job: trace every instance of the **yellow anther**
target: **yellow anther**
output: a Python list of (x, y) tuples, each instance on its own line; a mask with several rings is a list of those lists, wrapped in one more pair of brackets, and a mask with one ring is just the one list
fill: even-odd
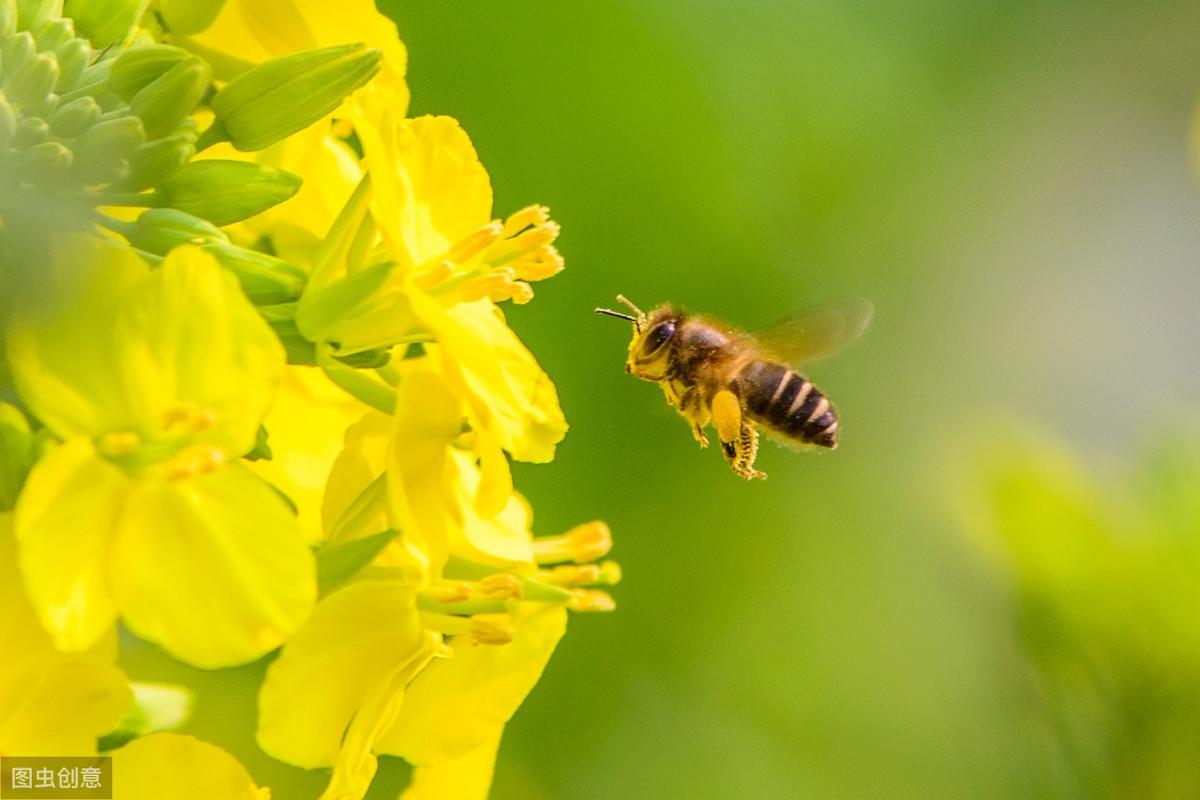
[(604, 591), (591, 589), (577, 589), (572, 592), (572, 597), (567, 606), (572, 610), (579, 612), (606, 612), (615, 610), (616, 605), (611, 595)]
[(595, 521), (575, 527), (566, 534), (572, 553), (572, 559), (577, 563), (584, 563), (598, 559), (607, 554), (612, 549), (612, 541), (611, 532), (607, 524), (601, 521)]
[(453, 245), (445, 255), (445, 259), (458, 264), (465, 263), (475, 256), (487, 249), (491, 244), (502, 237), (503, 227), (499, 221), (493, 221), (473, 232)]
[(211, 428), (216, 423), (216, 414), (212, 410), (185, 405), (169, 409), (163, 413), (163, 429), (168, 432), (187, 433), (198, 433)]
[(414, 282), (418, 288), (427, 291), (451, 276), (455, 269), (455, 264), (448, 260), (441, 260), (434, 263), (415, 276)]
[(99, 436), (96, 443), (99, 451), (108, 456), (117, 456), (129, 454), (136, 450), (142, 443), (142, 438), (135, 432), (112, 432)]
[(603, 521), (593, 521), (576, 527), (561, 536), (534, 539), (533, 546), (535, 557), (539, 563), (548, 564), (570, 561), (581, 564), (596, 560), (607, 554), (612, 546), (611, 532)]
[(505, 220), (501, 234), (506, 238), (511, 237), (530, 226), (541, 225), (549, 221), (549, 208), (539, 205), (531, 205), (512, 214)]
[(561, 232), (561, 226), (553, 220), (525, 231), (514, 238), (512, 242), (519, 250), (530, 251), (553, 244)]
[(598, 564), (593, 563), (583, 564), (563, 564), (538, 573), (538, 580), (548, 584), (565, 587), (578, 587), (594, 585), (613, 585), (621, 581), (621, 568), (617, 562), (609, 560)]
[(623, 576), (622, 570), (619, 563), (611, 560), (606, 560), (600, 564), (600, 578), (598, 583), (608, 585), (614, 585), (619, 583)]
[(469, 633), (472, 644), (501, 645), (511, 642), (515, 634), (515, 630), (510, 614), (478, 614), (469, 617)]
[(596, 583), (600, 575), (599, 565), (591, 564), (581, 565), (562, 565), (554, 567), (550, 570), (539, 573), (539, 579), (546, 583), (558, 586), (584, 586)]
[(516, 280), (516, 272), (507, 266), (493, 270), (485, 275), (466, 282), (459, 289), (458, 296), (464, 303), (488, 297), (494, 301), (511, 299), (518, 304), (528, 302), (533, 296), (533, 291), (527, 284)]
[(331, 132), (334, 137), (348, 139), (354, 132), (354, 128), (352, 122), (347, 119), (338, 119), (333, 121)]
[(528, 254), (523, 255), (514, 261), (510, 265), (520, 279), (527, 280), (541, 280), (552, 276), (563, 270), (565, 263), (562, 257), (553, 246), (547, 245)]
[(213, 447), (205, 447), (201, 446), (187, 449), (166, 463), (165, 468), (166, 477), (170, 480), (179, 480), (210, 473), (214, 471), (225, 463), (225, 455), (220, 449)]
[(461, 581), (444, 581), (422, 590), (422, 594), (435, 602), (447, 604), (460, 603), (470, 600), (472, 596), (471, 584)]
[(506, 573), (501, 573), (484, 577), (478, 584), (479, 599), (490, 602), (502, 602), (521, 599), (523, 595), (523, 581), (514, 575)]

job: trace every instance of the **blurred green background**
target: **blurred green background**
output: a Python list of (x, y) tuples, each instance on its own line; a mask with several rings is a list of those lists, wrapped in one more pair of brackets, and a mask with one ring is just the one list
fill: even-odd
[[(1194, 3), (881, 2), (693, 2), (658, 0), (556, 3), (382, 2), (410, 50), (411, 114), (448, 113), (463, 121), (494, 181), (497, 216), (537, 201), (552, 207), (569, 267), (508, 318), (556, 382), (572, 429), (553, 465), (517, 467), (517, 484), (534, 503), (537, 533), (552, 534), (594, 517), (611, 523), (625, 574), (615, 615), (577, 616), (541, 682), (505, 732), (493, 798), (1034, 798), (1196, 796), (1196, 732), (1196, 669), (1163, 644), (1161, 669), (1146, 671), (1143, 649), (1113, 665), (1113, 638), (1161, 611), (1171, 633), (1200, 626), (1195, 592), (1155, 594), (1123, 583), (1119, 556), (1107, 578), (1086, 577), (1089, 598), (1138, 597), (1124, 619), (1077, 638), (1070, 609), (1108, 607), (1031, 590), (1029, 577), (985, 557), (960, 523), (962, 471), (979, 435), (994, 443), (996, 418), (1035, 443), (1061, 436), (1101, 484), (1121, 492), (1137, 481), (1139, 455), (1200, 409), (1199, 200), (1188, 155), (1190, 122), (1200, 82), (1200, 8)], [(646, 308), (667, 300), (753, 328), (824, 299), (860, 294), (876, 301), (877, 321), (859, 346), (810, 373), (840, 408), (843, 442), (836, 453), (796, 453), (766, 445), (758, 463), (771, 477), (749, 485), (733, 477), (716, 450), (700, 451), (657, 389), (622, 372), (629, 327), (590, 313), (622, 291)], [(1122, 536), (1099, 509), (1105, 490), (1074, 490), (1069, 468), (1030, 464), (1019, 453), (1005, 461), (998, 502), (1010, 527), (1053, 549), (1059, 535)], [(206, 676), (214, 687), (245, 683), (245, 704), (197, 707), (196, 731), (250, 714), (257, 666)], [(248, 756), (250, 734), (238, 755), (283, 798), (318, 791), (324, 779)], [(1141, 730), (1165, 739), (1161, 709), (1175, 709), (1176, 762), (1128, 746)], [(1174, 508), (1187, 506), (1192, 472), (1175, 472)], [(1179, 678), (1184, 689), (1155, 694), (1164, 675)], [(1109, 684), (1143, 688), (1112, 700)], [(388, 760), (383, 778), (402, 781), (402, 769)]]
[[(589, 517), (609, 520), (625, 572), (615, 616), (577, 617), (539, 686), (507, 729), (493, 798), (730, 797), (898, 798), (1083, 797), (1105, 792), (1072, 767), (1011, 617), (1011, 583), (981, 562), (956, 528), (944, 451), (954, 451), (998, 412), (1036, 432), (1058, 433), (1116, 484), (1143, 443), (1194, 409), (1200, 393), (1200, 232), (1194, 175), (1188, 159), (1190, 118), (1200, 85), (1200, 8), (1193, 3), (870, 2), (515, 2), (383, 2), (410, 50), (411, 114), (447, 113), (463, 121), (494, 181), (497, 215), (543, 201), (562, 224), (567, 269), (508, 317), (556, 382), (572, 428), (553, 465), (518, 468), (517, 483), (534, 502), (537, 532), (551, 534)], [(859, 293), (878, 304), (875, 325), (861, 345), (811, 371), (844, 416), (842, 446), (833, 454), (793, 453), (767, 444), (759, 460), (770, 480), (747, 485), (733, 477), (716, 451), (700, 451), (657, 389), (622, 372), (628, 327), (590, 314), (621, 291), (645, 307), (669, 300), (752, 328), (824, 299)]]

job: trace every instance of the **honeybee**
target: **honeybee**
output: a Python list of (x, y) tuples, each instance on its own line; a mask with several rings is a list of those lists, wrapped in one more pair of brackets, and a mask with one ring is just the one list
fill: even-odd
[(686, 313), (666, 303), (647, 314), (620, 294), (616, 299), (634, 313), (628, 314), (600, 307), (595, 312), (632, 322), (634, 329), (625, 369), (640, 379), (659, 383), (668, 402), (686, 419), (702, 449), (710, 444), (704, 428), (712, 422), (724, 454), (734, 472), (745, 480), (766, 478), (765, 473), (755, 469), (759, 425), (784, 443), (833, 449), (837, 446), (839, 419), (827, 396), (792, 368), (832, 354), (858, 338), (870, 323), (874, 308), (869, 301), (855, 298), (815, 307), (751, 335), (713, 319)]

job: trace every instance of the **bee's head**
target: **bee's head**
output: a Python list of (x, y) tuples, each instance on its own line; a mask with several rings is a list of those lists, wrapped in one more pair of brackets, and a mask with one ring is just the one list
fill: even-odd
[(634, 334), (629, 346), (626, 370), (645, 380), (658, 381), (665, 377), (671, 349), (669, 345), (675, 335), (681, 314), (669, 305), (660, 306), (647, 315), (631, 302), (619, 294), (617, 300), (634, 311), (634, 316), (598, 307), (595, 312), (631, 321), (634, 327)]

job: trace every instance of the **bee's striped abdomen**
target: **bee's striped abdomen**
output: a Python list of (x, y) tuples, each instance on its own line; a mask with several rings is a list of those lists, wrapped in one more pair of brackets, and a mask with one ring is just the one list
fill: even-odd
[(824, 394), (805, 378), (782, 364), (765, 361), (755, 361), (744, 367), (738, 375), (746, 408), (752, 418), (785, 437), (809, 444), (830, 448), (836, 447), (838, 422), (835, 411)]

